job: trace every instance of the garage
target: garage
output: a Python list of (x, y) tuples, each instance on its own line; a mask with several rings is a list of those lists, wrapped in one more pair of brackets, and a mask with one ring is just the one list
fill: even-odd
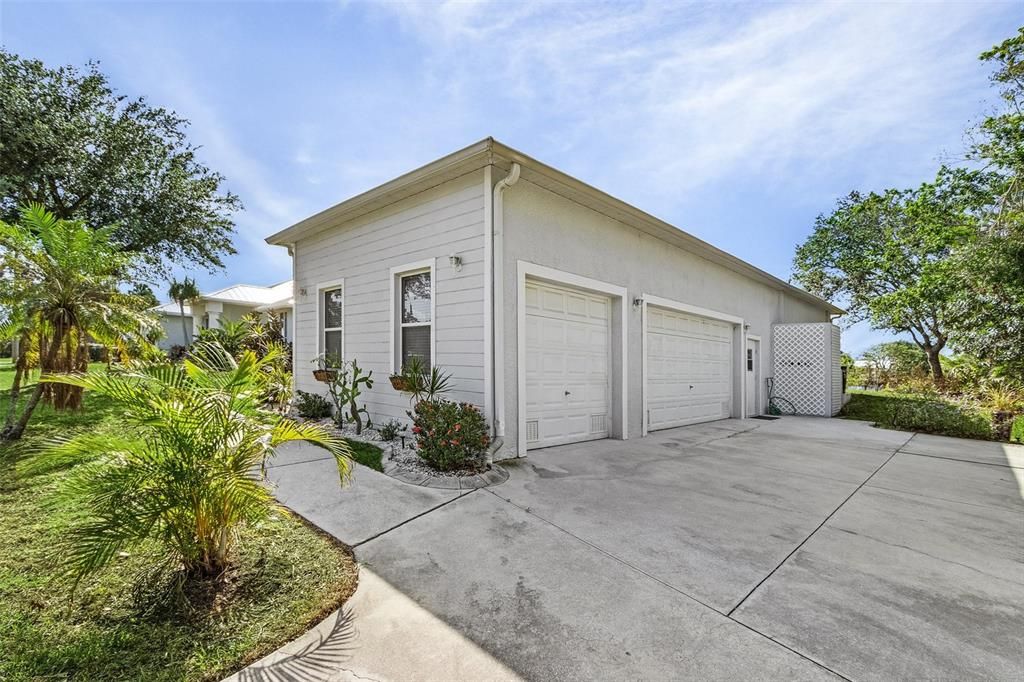
[(697, 315), (652, 306), (647, 309), (646, 350), (648, 431), (729, 418), (732, 413), (733, 397), (732, 382), (733, 348), (733, 324)]
[(609, 297), (579, 289), (527, 279), (525, 285), (525, 420), (527, 448), (532, 449), (609, 437), (611, 406), (611, 301)]

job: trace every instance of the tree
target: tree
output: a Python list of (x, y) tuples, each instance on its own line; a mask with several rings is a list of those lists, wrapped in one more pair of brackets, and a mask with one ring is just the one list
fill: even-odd
[(185, 305), (195, 300), (200, 296), (200, 292), (194, 280), (187, 277), (180, 281), (172, 279), (168, 292), (171, 299), (178, 303), (183, 334), (183, 343), (187, 348), (190, 344), (190, 340), (184, 310)]
[[(23, 210), (21, 219), (17, 224), (0, 223), (0, 310), (4, 310), (5, 322), (16, 327), (15, 335), (22, 339), (11, 392), (8, 416), (0, 438), (14, 440), (20, 438), (47, 386), (44, 382), (37, 383), (20, 415), (17, 411), (29, 342), (33, 335), (37, 339), (43, 372), (82, 370), (88, 359), (83, 350), (91, 333), (107, 337), (141, 333), (154, 323), (134, 297), (119, 290), (136, 257), (123, 251), (114, 241), (112, 227), (92, 230), (79, 221), (61, 220), (37, 204)], [(53, 392), (56, 408), (77, 408), (80, 389)]]
[(220, 190), (225, 178), (197, 161), (196, 148), (186, 140), (187, 121), (168, 110), (150, 106), (144, 98), (130, 100), (114, 91), (95, 63), (89, 63), (84, 73), (71, 66), (49, 69), (41, 62), (0, 50), (0, 199), (0, 218), (15, 222), (20, 207), (34, 202), (50, 207), (58, 219), (79, 219), (91, 226), (115, 225), (113, 238), (124, 250), (141, 253), (150, 267), (166, 267), (166, 259), (180, 264), (195, 263), (208, 268), (222, 267), (222, 256), (235, 253), (230, 241), (233, 230), (232, 213), (242, 208), (236, 195)]
[(140, 366), (118, 373), (50, 377), (46, 380), (79, 386), (106, 397), (122, 407), (127, 427), (117, 432), (92, 433), (56, 441), (48, 450), (28, 460), (23, 470), (33, 473), (76, 464), (62, 491), (85, 509), (86, 520), (70, 533), (66, 555), (72, 572), (77, 579), (103, 568), (122, 550), (149, 541), (158, 541), (189, 576), (220, 576), (229, 564), (239, 525), (263, 522), (278, 507), (263, 480), (266, 464), (283, 442), (306, 441), (327, 450), (336, 460), (342, 482), (351, 474), (351, 451), (346, 442), (317, 424), (304, 424), (259, 410), (263, 368), (277, 360), (272, 353), (260, 360), (249, 350), (237, 361), (216, 344), (197, 344), (191, 356), (179, 365), (164, 362)]
[(1001, 107), (983, 120), (972, 132), (973, 141), (968, 152), (968, 157), (989, 171), (991, 202), (986, 208), (983, 222), (977, 240), (957, 255), (962, 276), (951, 317), (951, 343), (957, 350), (982, 358), (989, 364), (1017, 374), (1024, 373), (1024, 179), (1024, 27), (1016, 35), (982, 54), (980, 58), (996, 67), (991, 79), (1000, 90)]
[(929, 360), (919, 347), (912, 343), (905, 341), (895, 341), (877, 344), (865, 351), (861, 356), (861, 360), (865, 362), (869, 370), (870, 379), (867, 383), (887, 385), (905, 380), (916, 375), (924, 375), (930, 371)]
[(130, 290), (130, 294), (138, 300), (139, 304), (143, 306), (147, 309), (156, 308), (159, 304), (159, 300), (149, 285), (141, 282), (135, 284)]
[(811, 292), (827, 298), (842, 298), (853, 320), (868, 319), (874, 328), (909, 334), (928, 359), (934, 381), (940, 384), (944, 375), (939, 357), (948, 340), (947, 318), (960, 285), (950, 254), (957, 248), (969, 243), (977, 233), (977, 209), (990, 199), (978, 172), (942, 168), (934, 181), (913, 190), (890, 189), (865, 195), (855, 192), (840, 200), (833, 214), (818, 216), (813, 234), (797, 249), (793, 267), (796, 279)]

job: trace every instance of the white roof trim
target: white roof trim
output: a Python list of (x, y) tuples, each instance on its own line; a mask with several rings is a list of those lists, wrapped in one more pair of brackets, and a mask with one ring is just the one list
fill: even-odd
[(844, 310), (785, 281), (666, 222), (573, 177), (489, 137), (324, 210), (268, 237), (266, 242), (276, 245), (292, 245), (298, 240), (388, 205), (490, 164), (508, 168), (513, 162), (521, 164), (524, 179), (671, 244), (824, 309), (833, 314), (844, 314)]

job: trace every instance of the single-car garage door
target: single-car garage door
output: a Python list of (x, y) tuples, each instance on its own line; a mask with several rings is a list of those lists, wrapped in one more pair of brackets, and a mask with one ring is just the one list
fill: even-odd
[(647, 385), (648, 431), (727, 418), (732, 414), (732, 324), (704, 317), (649, 306), (647, 320)]
[(528, 280), (525, 285), (526, 429), (527, 448), (536, 448), (608, 437), (611, 398), (610, 377), (611, 349), (610, 337), (611, 305), (608, 297), (575, 289)]

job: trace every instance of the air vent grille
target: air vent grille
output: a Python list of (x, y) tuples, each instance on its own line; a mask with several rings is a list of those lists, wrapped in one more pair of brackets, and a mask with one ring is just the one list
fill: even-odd
[(539, 425), (538, 420), (528, 420), (526, 424), (526, 434), (527, 442), (535, 442), (539, 441)]
[(603, 433), (607, 431), (606, 418), (606, 414), (596, 414), (591, 416), (590, 433)]

